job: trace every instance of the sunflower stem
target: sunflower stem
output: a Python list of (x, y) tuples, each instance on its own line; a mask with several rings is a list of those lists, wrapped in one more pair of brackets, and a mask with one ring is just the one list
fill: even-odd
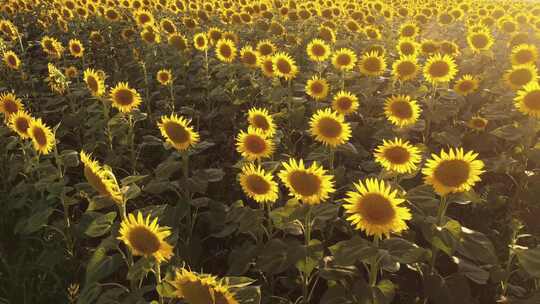
[(305, 217), (304, 227), (305, 245), (305, 257), (303, 275), (303, 303), (308, 304), (309, 302), (309, 273), (307, 272), (307, 268), (309, 256), (309, 246), (311, 239), (311, 220), (312, 206), (308, 204), (307, 211)]
[[(73, 255), (73, 244), (71, 236), (71, 225), (69, 213), (69, 207), (65, 201), (65, 193), (63, 189), (60, 195), (60, 199), (63, 209), (64, 219), (66, 224), (65, 237), (67, 245), (68, 254)], [(60, 158), (56, 144), (54, 144), (54, 155), (57, 167), (59, 181), (64, 181), (64, 173), (62, 167)]]
[[(437, 223), (436, 221), (437, 228), (441, 227), (444, 223), (443, 223), (446, 212), (448, 207), (448, 203), (446, 195), (441, 197), (441, 201), (437, 214)], [(437, 256), (439, 251), (436, 247), (432, 245), (432, 257), (430, 263), (430, 273), (434, 273)]]
[(103, 107), (103, 111), (105, 123), (105, 131), (108, 142), (109, 150), (112, 151), (113, 149), (113, 142), (112, 133), (109, 125), (110, 117), (109, 113), (110, 109), (109, 104), (107, 100), (102, 100)]
[[(376, 285), (377, 281), (378, 268), (379, 264), (379, 260), (377, 255), (375, 255), (372, 260), (370, 267), (369, 276), (369, 285), (373, 287)], [(378, 251), (379, 245), (379, 240), (380, 240), (379, 236), (375, 236), (373, 240), (373, 247), (377, 249)]]
[(133, 174), (135, 174), (136, 170), (136, 154), (134, 140), (135, 136), (134, 131), (134, 122), (133, 117), (130, 113), (128, 116), (129, 132), (128, 131), (129, 142), (130, 158), (132, 169)]
[(335, 154), (336, 151), (335, 150), (333, 147), (329, 147), (329, 166), (332, 171), (334, 170)]
[(143, 71), (145, 87), (145, 99), (148, 113), (148, 117), (150, 118), (152, 117), (152, 113), (151, 104), (149, 96), (150, 96), (149, 87), (148, 73), (146, 67), (146, 63), (143, 61), (140, 62)]
[(171, 112), (174, 112), (175, 110), (175, 101), (173, 87), (173, 82), (171, 81), (172, 82), (168, 85), (169, 89), (170, 96), (171, 100)]
[[(161, 279), (161, 275), (160, 264), (158, 261), (156, 264), (156, 270), (155, 274), (156, 280), (158, 285), (160, 285), (162, 281)], [(158, 291), (159, 301), (160, 304), (163, 304), (164, 302), (163, 296)]]

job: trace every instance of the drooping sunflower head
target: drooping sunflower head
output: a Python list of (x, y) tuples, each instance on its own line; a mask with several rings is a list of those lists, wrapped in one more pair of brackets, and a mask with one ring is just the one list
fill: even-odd
[(310, 79), (308, 80), (306, 85), (305, 88), (306, 94), (308, 95), (317, 101), (319, 101), (327, 97), (330, 89), (330, 86), (327, 80), (323, 78), (321, 78), (317, 75), (315, 75)]
[(540, 85), (535, 81), (528, 84), (522, 87), (522, 89), (517, 92), (517, 95), (514, 100), (514, 103), (517, 109), (522, 113), (536, 118), (540, 118)]
[(392, 74), (394, 79), (401, 81), (406, 81), (415, 79), (417, 77), (419, 70), (419, 66), (416, 57), (412, 56), (402, 56), (401, 58), (395, 61), (392, 65)]
[(68, 44), (69, 50), (69, 51), (73, 57), (79, 58), (83, 57), (84, 53), (84, 47), (81, 41), (77, 39), (71, 39)]
[(240, 131), (236, 138), (236, 149), (243, 157), (249, 161), (259, 160), (263, 158), (267, 158), (271, 156), (274, 152), (274, 144), (272, 140), (266, 137), (264, 132), (262, 130), (254, 128), (250, 126), (247, 131)]
[(381, 165), (386, 170), (398, 173), (407, 174), (414, 172), (417, 168), (418, 164), (421, 160), (420, 150), (416, 147), (410, 144), (410, 143), (399, 138), (395, 138), (394, 140), (387, 141), (383, 139), (383, 144), (378, 146), (375, 150), (374, 157), (375, 155), (375, 161)]
[(193, 40), (194, 46), (197, 50), (202, 51), (207, 51), (209, 47), (209, 42), (206, 34), (204, 33), (198, 33), (194, 35)]
[(296, 76), (298, 72), (298, 68), (293, 58), (289, 55), (283, 52), (278, 52), (272, 56), (273, 69), (275, 76), (284, 78), (286, 80), (292, 79)]
[(330, 46), (324, 41), (320, 39), (314, 39), (307, 45), (306, 50), (309, 58), (313, 61), (318, 62), (322, 62), (329, 58), (331, 54)]
[(167, 69), (162, 69), (157, 72), (156, 77), (157, 80), (160, 84), (165, 86), (168, 85), (172, 84), (173, 80), (173, 78), (171, 70)]
[(125, 245), (129, 248), (133, 255), (139, 256), (152, 257), (159, 263), (170, 259), (173, 254), (173, 247), (165, 240), (171, 233), (169, 227), (163, 226), (159, 226), (157, 217), (152, 220), (151, 219), (149, 214), (145, 219), (139, 211), (136, 216), (132, 213), (130, 214), (121, 222), (118, 239), (124, 242)]
[(466, 74), (461, 77), (454, 85), (453, 90), (458, 94), (464, 96), (466, 96), (474, 92), (478, 89), (479, 85), (479, 80), (475, 77), (469, 74)]
[(116, 203), (119, 204), (123, 203), (123, 196), (118, 185), (116, 178), (112, 171), (107, 167), (102, 167), (97, 161), (92, 159), (90, 154), (89, 154), (81, 150), (80, 155), (81, 162), (84, 166), (84, 175), (88, 183), (101, 195), (109, 198)]
[(104, 79), (94, 70), (89, 68), (84, 71), (83, 77), (87, 87), (90, 92), (93, 96), (98, 97), (102, 96), (105, 92), (105, 86)]
[(147, 25), (143, 27), (143, 29), (140, 34), (142, 40), (148, 44), (153, 44), (160, 43), (161, 39), (161, 37), (159, 33), (159, 29), (153, 25)]
[(391, 233), (400, 233), (408, 228), (405, 221), (412, 218), (409, 208), (401, 206), (405, 200), (398, 197), (397, 190), (394, 190), (382, 180), (372, 179), (366, 179), (364, 182), (360, 181), (354, 185), (356, 191), (348, 191), (344, 206), (346, 215), (348, 215), (347, 220), (351, 222), (356, 229), (364, 231), (367, 235), (379, 238), (383, 236), (389, 237)]
[(442, 83), (448, 82), (452, 80), (457, 73), (457, 66), (454, 60), (454, 58), (448, 55), (442, 55), (438, 53), (428, 58), (423, 70), (423, 74), (425, 79), (433, 84)]
[(351, 138), (351, 129), (349, 124), (345, 122), (344, 118), (341, 114), (334, 112), (327, 108), (318, 110), (310, 119), (310, 133), (315, 139), (315, 140), (331, 147), (335, 147), (345, 143)]
[(128, 113), (139, 106), (142, 101), (140, 94), (135, 90), (129, 87), (128, 83), (124, 82), (119, 82), (115, 87), (111, 89), (110, 94), (110, 99), (112, 103), (112, 106), (116, 108), (120, 111), (124, 113)]
[(276, 128), (275, 124), (272, 117), (269, 113), (267, 109), (257, 108), (251, 108), (248, 112), (248, 122), (251, 127), (258, 129), (263, 132), (266, 137), (271, 137), (275, 134)]
[(174, 114), (167, 116), (162, 116), (158, 126), (162, 135), (166, 140), (170, 144), (176, 149), (180, 151), (186, 150), (199, 142), (199, 135), (190, 125), (190, 120), (183, 117), (179, 117)]
[(290, 195), (298, 199), (307, 204), (317, 204), (329, 198), (329, 195), (335, 191), (333, 177), (334, 176), (326, 174), (326, 170), (321, 166), (314, 162), (310, 167), (305, 167), (303, 160), (297, 161), (295, 159), (291, 159), (287, 162), (283, 162), (284, 169), (279, 172), (278, 176), (288, 189), (290, 193)]
[(274, 61), (272, 56), (262, 56), (260, 57), (259, 58), (259, 65), (263, 73), (266, 77), (272, 78), (276, 76), (276, 74), (274, 68)]
[(262, 56), (270, 56), (274, 54), (277, 48), (273, 42), (269, 40), (263, 40), (259, 42), (258, 43), (256, 49), (261, 55)]
[(449, 152), (442, 150), (440, 156), (432, 153), (432, 158), (428, 160), (422, 171), (425, 183), (432, 186), (437, 193), (442, 196), (453, 193), (469, 191), (473, 187), (475, 183), (481, 180), (480, 176), (483, 172), (484, 162), (475, 158), (479, 155), (471, 151), (465, 153), (462, 148), (454, 149), (450, 147)]
[(172, 20), (168, 18), (163, 18), (160, 22), (160, 28), (165, 32), (168, 34), (172, 34), (176, 32), (177, 30), (176, 26)]
[(398, 52), (403, 56), (416, 56), (416, 55), (419, 51), (420, 47), (418, 43), (414, 40), (410, 38), (402, 38), (404, 37), (400, 38), (396, 46)]
[(538, 52), (536, 46), (529, 44), (519, 44), (512, 49), (511, 58), (512, 65), (520, 65), (534, 63), (538, 60)]
[(0, 94), (0, 113), (3, 113), (6, 120), (10, 118), (11, 116), (19, 111), (24, 110), (24, 107), (22, 102), (20, 98), (19, 98), (13, 93), (3, 92), (5, 93)]
[(357, 61), (357, 57), (354, 51), (350, 49), (346, 48), (341, 48), (335, 52), (332, 58), (332, 63), (338, 70), (345, 71), (349, 71), (353, 69)]
[(473, 51), (473, 52), (477, 53), (488, 50), (490, 49), (494, 42), (494, 40), (489, 30), (478, 30), (480, 31), (469, 32), (467, 36), (467, 41), (469, 46)]
[(384, 110), (385, 115), (390, 122), (396, 126), (401, 127), (409, 126), (417, 122), (421, 111), (419, 106), (415, 100), (412, 100), (410, 96), (404, 95), (395, 95), (397, 96), (392, 96), (386, 99), (385, 103)]
[(373, 51), (372, 52), (364, 53), (360, 59), (359, 64), (360, 72), (365, 75), (370, 76), (377, 76), (381, 75), (385, 72), (386, 66), (385, 56), (377, 52)]
[(337, 93), (334, 97), (332, 101), (332, 109), (338, 113), (345, 116), (356, 112), (359, 106), (358, 97), (352, 93), (342, 90)]
[(234, 42), (233, 41), (228, 39), (223, 38), (219, 40), (218, 40), (216, 44), (216, 55), (220, 61), (229, 63), (231, 62), (236, 58), (237, 54), (237, 49)]
[(273, 179), (272, 174), (267, 172), (259, 166), (250, 163), (245, 165), (238, 177), (241, 186), (245, 194), (259, 203), (274, 203), (278, 198), (278, 188), (277, 184)]
[(8, 123), (8, 127), (19, 135), (21, 139), (26, 139), (30, 137), (29, 132), (30, 123), (31, 123), (33, 119), (25, 110), (20, 110), (10, 116)]
[(468, 121), (467, 125), (472, 129), (478, 131), (483, 131), (487, 127), (488, 121), (488, 120), (480, 116), (474, 116)]
[(176, 296), (181, 299), (185, 300), (187, 303), (200, 304), (214, 303), (219, 304), (238, 304), (238, 302), (235, 298), (234, 294), (230, 292), (228, 286), (224, 285), (217, 281), (215, 277), (209, 275), (192, 272), (184, 268), (176, 270), (175, 279), (173, 283), (176, 289)]
[(51, 152), (55, 144), (55, 137), (52, 131), (49, 127), (44, 124), (40, 118), (36, 119), (32, 119), (28, 128), (28, 134), (32, 141), (34, 149), (40, 154), (46, 155)]
[(526, 64), (517, 66), (513, 66), (511, 69), (507, 70), (503, 77), (504, 80), (507, 86), (511, 88), (512, 90), (516, 91), (524, 86), (529, 83), (538, 81), (538, 74), (536, 65), (531, 63), (532, 64)]
[(3, 55), (3, 60), (6, 66), (11, 69), (13, 70), (17, 70), (20, 68), (21, 62), (19, 58), (15, 52), (11, 51), (5, 51)]
[(252, 68), (254, 68), (258, 66), (258, 62), (259, 60), (260, 54), (250, 46), (245, 46), (241, 49), (240, 54), (240, 61), (246, 66)]

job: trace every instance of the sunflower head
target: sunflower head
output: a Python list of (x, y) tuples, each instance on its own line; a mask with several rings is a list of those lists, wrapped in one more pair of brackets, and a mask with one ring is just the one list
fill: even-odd
[(258, 129), (263, 132), (266, 137), (271, 137), (275, 134), (276, 128), (275, 124), (272, 117), (266, 109), (256, 108), (251, 108), (248, 112), (248, 122), (251, 127)]
[(469, 46), (473, 51), (473, 52), (477, 53), (488, 50), (490, 49), (494, 42), (493, 38), (491, 34), (488, 30), (482, 30), (471, 32), (469, 32), (467, 36), (467, 41)]
[(184, 300), (189, 303), (198, 304), (214, 303), (219, 304), (238, 304), (235, 295), (230, 291), (230, 287), (214, 277), (209, 275), (192, 272), (184, 268), (176, 270), (175, 279), (173, 283), (176, 289), (176, 293), (177, 297)]
[(43, 123), (41, 119), (32, 119), (28, 128), (28, 134), (32, 141), (34, 149), (40, 154), (46, 155), (51, 152), (55, 144), (55, 137), (51, 129)]
[(431, 56), (439, 52), (439, 45), (436, 41), (432, 40), (424, 40), (420, 45), (420, 49), (422, 53), (423, 54), (427, 56)]
[(395, 61), (392, 65), (392, 74), (394, 79), (401, 81), (406, 81), (415, 79), (418, 75), (419, 69), (418, 63), (416, 57), (412, 56), (402, 56), (401, 58)]
[(536, 118), (540, 118), (540, 85), (535, 81), (528, 84), (522, 87), (522, 89), (517, 92), (517, 95), (514, 100), (514, 103), (517, 109), (522, 113)]
[(173, 33), (168, 36), (167, 41), (168, 45), (170, 46), (175, 50), (179, 52), (183, 52), (188, 49), (188, 42), (184, 35), (180, 33)]
[(400, 38), (396, 46), (397, 50), (401, 56), (415, 56), (419, 51), (420, 47), (418, 43), (412, 39), (410, 38), (402, 38), (404, 37)]
[(173, 80), (173, 78), (171, 70), (167, 69), (162, 69), (157, 72), (156, 77), (157, 80), (160, 84), (165, 86), (168, 85), (172, 84)]
[(327, 108), (318, 110), (310, 119), (310, 133), (315, 139), (315, 140), (331, 147), (335, 147), (347, 142), (351, 136), (351, 129), (349, 124), (345, 122), (344, 118), (341, 114), (334, 112)]
[(276, 76), (276, 73), (274, 69), (274, 61), (272, 56), (263, 56), (259, 57), (259, 63), (258, 63), (263, 73), (266, 77), (272, 78)]
[(384, 55), (382, 55), (378, 52), (373, 51), (363, 54), (359, 62), (360, 72), (365, 75), (370, 76), (378, 76), (382, 75), (385, 71), (386, 67), (386, 63)]
[(401, 25), (399, 31), (399, 36), (402, 37), (414, 38), (415, 37), (419, 34), (419, 28), (415, 23), (411, 22), (408, 22)]
[(321, 78), (317, 75), (315, 75), (310, 79), (308, 80), (306, 85), (305, 88), (306, 94), (308, 95), (317, 101), (319, 101), (327, 97), (330, 89), (330, 86), (327, 80), (323, 78)]
[(512, 49), (511, 58), (512, 65), (520, 65), (534, 63), (538, 60), (538, 52), (536, 46), (529, 44), (519, 44)]
[(290, 195), (298, 199), (307, 204), (317, 204), (329, 198), (329, 195), (335, 191), (333, 177), (332, 175), (327, 175), (324, 169), (316, 163), (314, 163), (309, 167), (305, 167), (303, 160), (297, 161), (295, 159), (291, 159), (287, 162), (283, 162), (284, 169), (279, 172), (278, 176), (288, 189), (290, 193)]
[(31, 123), (33, 119), (25, 110), (20, 110), (10, 116), (8, 123), (8, 127), (13, 131), (17, 133), (22, 139), (26, 139), (30, 137), (29, 132), (29, 128)]
[(250, 161), (260, 160), (260, 159), (269, 157), (273, 154), (274, 150), (274, 144), (272, 140), (267, 138), (264, 132), (261, 130), (250, 126), (247, 131), (242, 131), (237, 135), (236, 140), (236, 148), (239, 153), (246, 159)]
[(194, 46), (197, 50), (202, 51), (207, 51), (209, 47), (209, 42), (206, 34), (204, 33), (198, 33), (194, 35), (193, 40)]
[(387, 141), (383, 139), (383, 144), (378, 146), (375, 150), (374, 157), (375, 155), (375, 161), (381, 165), (385, 170), (403, 174), (408, 174), (414, 172), (417, 168), (418, 163), (421, 161), (420, 150), (406, 141), (396, 137), (394, 140)]
[(14, 114), (21, 110), (25, 110), (22, 102), (20, 98), (19, 98), (13, 93), (3, 92), (5, 93), (0, 94), (0, 113), (4, 114), (5, 119), (8, 119)]
[(3, 60), (6, 66), (11, 69), (14, 70), (19, 70), (21, 63), (20, 59), (19, 58), (15, 52), (11, 51), (5, 51), (3, 55)]
[(531, 64), (527, 64), (515, 66), (514, 65), (511, 69), (507, 70), (503, 76), (504, 82), (505, 80), (506, 85), (515, 91), (521, 88), (527, 84), (532, 82), (536, 82), (538, 79), (538, 74), (536, 65), (533, 63), (529, 63)]
[(48, 36), (44, 36), (40, 41), (43, 51), (49, 56), (57, 59), (61, 58), (62, 54), (64, 51), (64, 49), (61, 43), (56, 39)]
[(448, 55), (442, 55), (438, 53), (430, 57), (429, 57), (424, 67), (423, 72), (425, 79), (433, 84), (441, 83), (445, 83), (451, 81), (457, 73), (457, 66), (454, 60), (454, 58)]
[(170, 144), (177, 150), (182, 151), (187, 149), (193, 146), (199, 142), (199, 134), (193, 130), (193, 129), (190, 125), (190, 120), (183, 117), (179, 117), (174, 114), (167, 116), (162, 116), (158, 126), (162, 135), (167, 141)]
[(84, 53), (84, 49), (85, 50), (81, 41), (77, 39), (71, 39), (68, 44), (69, 50), (69, 51), (73, 57), (79, 58), (83, 57)]
[(110, 99), (112, 103), (112, 106), (116, 108), (120, 111), (124, 113), (128, 113), (139, 106), (141, 104), (142, 100), (139, 93), (135, 90), (129, 87), (129, 85), (125, 82), (119, 82), (115, 87), (111, 89), (110, 94)]
[(295, 61), (291, 56), (287, 54), (282, 52), (277, 52), (279, 53), (274, 54), (272, 58), (273, 69), (275, 76), (284, 78), (286, 80), (292, 79), (296, 76), (298, 72), (298, 68)]
[(172, 20), (168, 18), (163, 18), (160, 22), (160, 28), (165, 32), (168, 34), (172, 34), (176, 32), (177, 30), (176, 26)]
[(357, 57), (354, 51), (350, 49), (346, 48), (342, 48), (334, 52), (332, 59), (332, 63), (338, 70), (345, 71), (349, 71), (353, 69), (356, 63), (357, 59)]
[(314, 39), (307, 45), (306, 50), (309, 58), (313, 61), (318, 62), (322, 62), (329, 58), (331, 54), (330, 47), (326, 42), (320, 39)]
[(441, 41), (439, 45), (440, 47), (440, 52), (444, 55), (457, 56), (460, 54), (460, 50), (458, 45), (454, 42), (453, 41), (443, 40), (445, 41)]
[(269, 56), (273, 55), (277, 48), (276, 47), (274, 43), (269, 40), (263, 40), (259, 42), (258, 43), (256, 49), (261, 55), (262, 56)]
[(266, 172), (260, 167), (250, 163), (245, 165), (238, 177), (241, 186), (245, 194), (259, 203), (274, 203), (278, 198), (278, 187), (271, 174)]
[(102, 96), (105, 92), (105, 87), (104, 78), (103, 78), (94, 70), (89, 68), (84, 71), (83, 77), (85, 82), (88, 89), (92, 95), (98, 97)]
[(332, 101), (332, 109), (338, 113), (342, 115), (348, 115), (356, 112), (359, 106), (358, 97), (350, 92), (345, 91), (341, 90), (334, 97)]
[(124, 202), (122, 194), (119, 187), (115, 176), (112, 172), (108, 167), (102, 167), (97, 161), (92, 159), (90, 154), (88, 154), (81, 150), (80, 155), (81, 162), (84, 166), (84, 175), (88, 183), (101, 195), (109, 198), (113, 201), (118, 204), (122, 204)]
[(233, 41), (228, 39), (223, 38), (219, 40), (218, 40), (216, 44), (216, 55), (220, 61), (229, 63), (233, 61), (236, 57), (237, 53), (237, 49), (234, 42)]
[(254, 68), (258, 66), (258, 62), (259, 60), (260, 54), (250, 46), (246, 46), (241, 49), (240, 54), (240, 61), (246, 66), (252, 68)]
[(474, 116), (468, 121), (467, 125), (472, 129), (478, 131), (483, 131), (487, 127), (488, 121), (487, 119), (483, 118), (480, 116)]
[(399, 127), (403, 127), (411, 125), (415, 123), (418, 119), (421, 111), (419, 106), (415, 100), (412, 100), (410, 96), (404, 95), (395, 95), (397, 96), (392, 96), (386, 99), (384, 109), (385, 114), (388, 120), (393, 124)]

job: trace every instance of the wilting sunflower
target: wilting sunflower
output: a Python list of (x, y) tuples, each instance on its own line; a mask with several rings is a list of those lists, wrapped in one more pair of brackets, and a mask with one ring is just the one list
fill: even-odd
[(332, 101), (332, 109), (342, 115), (347, 115), (356, 112), (359, 106), (358, 100), (357, 96), (349, 92), (341, 90), (334, 97)]
[(19, 111), (24, 110), (24, 107), (22, 102), (20, 98), (19, 98), (13, 93), (5, 93), (7, 92), (0, 94), (0, 113), (3, 113), (6, 120), (10, 118), (10, 116), (18, 112)]
[(87, 87), (93, 96), (98, 97), (102, 96), (105, 92), (105, 88), (104, 79), (94, 70), (89, 68), (84, 71), (83, 77)]
[(282, 162), (284, 169), (279, 172), (278, 176), (288, 189), (290, 193), (290, 195), (298, 199), (307, 204), (317, 204), (329, 198), (329, 195), (335, 191), (333, 177), (332, 175), (327, 175), (325, 169), (314, 162), (310, 167), (306, 168), (302, 159), (299, 162), (292, 158), (287, 162)]
[(514, 100), (516, 108), (522, 113), (536, 118), (540, 118), (540, 85), (536, 82), (531, 82), (523, 87), (517, 93), (517, 95)]
[(276, 47), (273, 42), (272, 42), (269, 40), (263, 40), (259, 42), (258, 43), (256, 49), (261, 55), (262, 56), (269, 56), (273, 55), (277, 48)]
[(512, 90), (516, 91), (531, 82), (536, 82), (538, 79), (538, 74), (536, 65), (531, 63), (532, 64), (527, 64), (523, 65), (515, 66), (508, 70), (506, 72), (503, 76), (505, 82)]
[(327, 108), (318, 110), (310, 119), (310, 133), (315, 139), (315, 140), (331, 147), (335, 147), (348, 141), (351, 136), (351, 129), (349, 124), (345, 122), (344, 118), (341, 114), (334, 112)]
[(209, 47), (209, 42), (207, 37), (205, 33), (196, 33), (193, 38), (194, 46), (197, 50), (202, 51), (207, 51)]
[(392, 96), (386, 99), (384, 108), (384, 112), (388, 120), (393, 124), (399, 127), (403, 127), (408, 126), (413, 124), (417, 121), (420, 114), (420, 108), (416, 101), (417, 100), (412, 100), (410, 96), (404, 95), (395, 95), (397, 96)]
[(132, 213), (122, 220), (119, 231), (120, 236), (117, 238), (120, 240), (129, 248), (133, 255), (139, 256), (152, 257), (159, 263), (170, 259), (173, 254), (173, 247), (165, 240), (171, 233), (169, 227), (163, 226), (159, 226), (157, 217), (151, 220), (149, 214), (145, 219), (139, 211), (136, 216)]
[(53, 148), (55, 144), (55, 138), (53, 133), (49, 127), (44, 124), (40, 118), (38, 119), (32, 119), (28, 128), (28, 134), (32, 141), (34, 149), (40, 154), (46, 155), (50, 153)]
[(274, 150), (274, 144), (272, 140), (267, 138), (263, 132), (259, 129), (254, 128), (250, 126), (246, 132), (242, 131), (237, 135), (236, 140), (236, 148), (239, 153), (246, 159), (250, 161), (260, 160), (262, 158), (268, 158), (273, 154)]
[(21, 62), (16, 53), (12, 51), (5, 51), (3, 55), (3, 60), (7, 67), (14, 70), (18, 70), (20, 67)]
[(414, 40), (410, 38), (407, 38), (403, 37), (405, 38), (400, 38), (396, 46), (397, 50), (401, 56), (412, 56), (416, 57), (419, 51), (420, 47), (418, 43)]
[(272, 78), (276, 76), (275, 74), (274, 65), (274, 61), (272, 56), (261, 56), (259, 59), (259, 65), (263, 73), (266, 77)]
[(316, 100), (317, 101), (321, 100), (327, 97), (330, 89), (330, 86), (327, 80), (323, 78), (321, 78), (317, 75), (315, 75), (310, 79), (308, 80), (306, 85), (305, 88), (306, 94), (310, 96)]
[(424, 67), (423, 72), (425, 79), (433, 84), (440, 83), (448, 82), (453, 79), (457, 72), (457, 66), (452, 56), (446, 55), (436, 54), (430, 57), (429, 57)]
[(469, 191), (476, 182), (481, 180), (480, 176), (483, 172), (484, 162), (475, 158), (479, 155), (471, 151), (464, 153), (464, 149), (460, 148), (456, 149), (450, 148), (448, 153), (442, 150), (440, 156), (432, 153), (432, 158), (428, 160), (422, 171), (425, 183), (433, 186), (435, 191), (442, 196), (452, 193)]
[(88, 154), (81, 150), (80, 155), (80, 159), (84, 166), (84, 175), (88, 183), (101, 195), (109, 198), (118, 204), (123, 203), (123, 196), (118, 185), (116, 178), (112, 171), (107, 167), (102, 167), (97, 161), (92, 159), (90, 154)]
[(535, 63), (538, 58), (538, 52), (536, 46), (529, 44), (519, 44), (512, 49), (511, 58), (512, 65), (520, 65), (524, 64)]
[(479, 116), (474, 116), (468, 121), (467, 125), (471, 128), (478, 131), (483, 131), (487, 127), (488, 121), (488, 120)]
[(157, 81), (162, 85), (167, 86), (165, 85), (169, 85), (172, 83), (173, 79), (171, 70), (165, 69), (161, 69), (163, 70), (158, 71), (156, 75)]
[(231, 62), (236, 58), (237, 54), (237, 49), (234, 42), (232, 40), (222, 38), (222, 39), (218, 40), (216, 44), (216, 55), (220, 61), (229, 63)]
[(345, 71), (349, 71), (353, 69), (356, 63), (357, 59), (357, 57), (354, 51), (350, 49), (346, 48), (342, 48), (334, 52), (332, 59), (332, 63), (338, 70)]
[(289, 80), (294, 78), (298, 72), (298, 68), (294, 60), (291, 56), (287, 54), (282, 52), (278, 52), (272, 56), (273, 69), (275, 76), (284, 78), (285, 80)]
[(74, 57), (79, 58), (83, 57), (84, 53), (84, 47), (80, 40), (75, 39), (71, 39), (68, 44), (70, 53)]
[(386, 64), (385, 57), (377, 52), (373, 51), (372, 52), (363, 54), (359, 62), (359, 67), (362, 74), (369, 76), (378, 76), (383, 74), (386, 68)]
[(20, 110), (10, 116), (8, 123), (8, 127), (19, 135), (22, 139), (26, 139), (30, 137), (29, 132), (28, 134), (30, 123), (31, 123), (33, 119), (26, 111), (22, 110)]
[(249, 67), (253, 68), (257, 67), (260, 55), (259, 53), (250, 46), (245, 46), (241, 49), (240, 54), (240, 61), (245, 65)]
[(475, 53), (479, 53), (483, 51), (489, 50), (492, 46), (494, 42), (494, 40), (489, 30), (485, 29), (486, 30), (481, 30), (473, 32), (469, 32), (467, 36), (467, 41), (469, 46)]
[(245, 164), (242, 170), (238, 177), (241, 186), (245, 194), (249, 197), (260, 203), (274, 203), (278, 198), (278, 188), (277, 184), (273, 179), (272, 174), (267, 172), (259, 166), (255, 166), (254, 164)]
[(124, 82), (119, 82), (115, 87), (111, 89), (110, 94), (110, 99), (112, 103), (112, 106), (116, 108), (123, 113), (127, 113), (137, 107), (141, 104), (142, 100), (139, 93), (135, 90), (129, 87), (128, 83)]
[(248, 112), (248, 123), (254, 128), (258, 129), (263, 132), (266, 137), (272, 137), (275, 133), (276, 129), (275, 124), (271, 115), (270, 116), (267, 109), (251, 108)]
[(414, 79), (417, 77), (419, 70), (418, 62), (416, 57), (412, 56), (403, 56), (394, 62), (392, 66), (392, 74), (394, 79), (401, 81), (406, 81)]
[(469, 74), (466, 74), (461, 77), (454, 85), (453, 90), (458, 94), (464, 96), (466, 96), (472, 93), (478, 89), (479, 85), (479, 80), (475, 77)]
[(366, 179), (364, 182), (360, 181), (354, 184), (356, 191), (348, 191), (344, 206), (346, 215), (348, 215), (347, 220), (354, 225), (356, 229), (364, 231), (369, 236), (374, 236), (380, 239), (383, 235), (389, 237), (391, 233), (400, 233), (408, 228), (405, 221), (412, 218), (409, 208), (400, 206), (405, 200), (397, 197), (397, 190), (394, 190), (382, 180), (372, 179)]
[(395, 138), (394, 140), (387, 141), (383, 139), (383, 144), (378, 146), (375, 150), (374, 154), (376, 162), (380, 164), (386, 170), (404, 174), (411, 173), (417, 169), (417, 165), (421, 160), (420, 150), (416, 147), (410, 144), (410, 143), (399, 138)]
[(320, 39), (314, 39), (307, 45), (306, 50), (309, 58), (313, 61), (318, 62), (322, 62), (329, 58), (331, 54), (330, 47), (326, 42)]
[(162, 135), (166, 140), (170, 144), (177, 150), (182, 151), (187, 149), (198, 143), (199, 139), (199, 134), (193, 130), (193, 129), (190, 125), (190, 120), (179, 116), (172, 114), (168, 116), (162, 116), (158, 126)]

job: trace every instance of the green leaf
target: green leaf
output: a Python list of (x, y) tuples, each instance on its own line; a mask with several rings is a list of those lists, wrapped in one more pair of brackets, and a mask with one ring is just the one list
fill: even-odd
[(79, 166), (79, 154), (77, 151), (71, 150), (63, 150), (60, 155), (61, 160), (63, 165), (66, 167), (75, 167)]
[(120, 266), (122, 262), (122, 258), (120, 254), (115, 254), (111, 256), (107, 256), (107, 250), (102, 247), (98, 247), (90, 259), (87, 265), (86, 272), (85, 280), (86, 284), (97, 282), (102, 279), (105, 278), (115, 272)]
[(482, 285), (486, 284), (489, 277), (489, 272), (466, 260), (455, 256), (453, 256), (452, 259), (457, 265), (460, 273), (461, 273), (474, 282), (478, 284)]
[(493, 265), (498, 263), (498, 259), (493, 245), (490, 239), (482, 233), (469, 229), (465, 227), (461, 227), (461, 240), (457, 247), (457, 251), (464, 256), (471, 260), (480, 262), (486, 264), (491, 264)]
[(128, 176), (124, 178), (120, 181), (120, 184), (123, 186), (127, 186), (131, 184), (136, 183), (146, 178), (149, 175), (135, 175), (133, 176)]
[(525, 271), (533, 277), (540, 278), (540, 246), (533, 249), (515, 248), (514, 247), (514, 251), (517, 257), (520, 264)]
[(405, 264), (410, 264), (420, 262), (426, 260), (428, 250), (424, 249), (413, 243), (407, 240), (401, 238), (393, 237), (382, 242), (382, 247), (385, 248), (392, 259), (394, 261)]
[(113, 211), (103, 215), (99, 214), (99, 216), (94, 219), (86, 228), (84, 231), (85, 234), (91, 237), (99, 237), (103, 235), (109, 231), (115, 219), (117, 214)]
[(142, 257), (131, 267), (130, 268), (127, 275), (127, 279), (131, 281), (138, 281), (145, 277), (152, 269), (154, 265), (154, 263), (151, 259), (143, 257)]
[(319, 263), (323, 256), (323, 248), (322, 243), (318, 240), (312, 239), (307, 247), (304, 245), (301, 247), (302, 253), (301, 259), (296, 262), (296, 266), (299, 271), (308, 275), (308, 277)]
[(333, 255), (334, 259), (336, 265), (346, 266), (353, 265), (358, 261), (364, 261), (370, 259), (378, 254), (378, 250), (372, 246), (372, 244), (366, 240), (358, 236), (353, 236), (350, 240), (342, 241), (337, 243), (329, 248)]
[(48, 223), (48, 219), (53, 214), (54, 209), (49, 207), (44, 210), (35, 213), (27, 219), (19, 222), (15, 228), (15, 233), (20, 234), (30, 234), (35, 232), (39, 230)]
[(376, 300), (374, 303), (383, 304), (390, 304), (393, 300), (395, 296), (395, 287), (393, 283), (389, 280), (381, 280), (376, 286), (374, 290), (375, 291), (374, 293)]
[(523, 131), (519, 128), (513, 125), (504, 125), (490, 132), (493, 135), (505, 140), (512, 141), (516, 141), (521, 139), (524, 135)]

